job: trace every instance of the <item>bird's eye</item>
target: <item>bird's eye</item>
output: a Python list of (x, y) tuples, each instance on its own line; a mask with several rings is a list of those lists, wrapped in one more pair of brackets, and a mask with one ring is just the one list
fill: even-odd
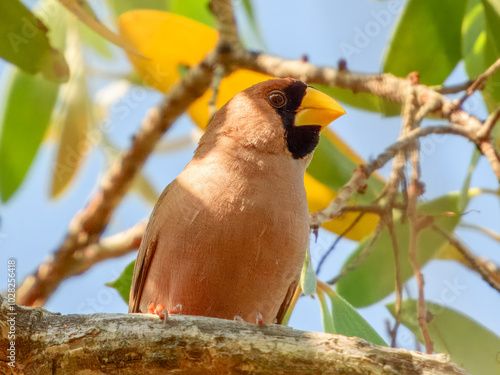
[(274, 108), (279, 108), (283, 107), (286, 104), (287, 100), (285, 94), (279, 90), (273, 90), (267, 94), (267, 100), (271, 106), (276, 107)]

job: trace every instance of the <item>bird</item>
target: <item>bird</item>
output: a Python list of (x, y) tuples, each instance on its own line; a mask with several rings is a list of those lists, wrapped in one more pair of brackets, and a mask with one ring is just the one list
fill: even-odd
[(281, 324), (300, 279), (300, 273), (308, 246), (310, 234), (309, 215), (304, 184), (304, 174), (319, 141), (320, 131), (346, 112), (333, 98), (299, 80), (290, 77), (261, 82), (238, 93), (215, 113), (199, 142), (192, 159), (185, 168), (164, 190), (154, 207), (140, 246), (134, 269), (129, 301), (129, 313), (162, 313), (202, 316), (264, 324)]

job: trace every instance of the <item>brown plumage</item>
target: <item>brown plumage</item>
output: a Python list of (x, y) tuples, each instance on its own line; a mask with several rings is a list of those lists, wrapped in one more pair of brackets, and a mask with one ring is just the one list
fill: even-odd
[(134, 271), (130, 300), (129, 312), (147, 312), (150, 303), (163, 304), (167, 311), (191, 315), (197, 315), (228, 319), (238, 316), (246, 321), (255, 322), (260, 312), (263, 323), (281, 322), (297, 284), (309, 237), (308, 210), (303, 180), (305, 171), (319, 138), (320, 130), (334, 119), (345, 113), (334, 100), (299, 81), (288, 78), (271, 80), (257, 84), (238, 94), (217, 112), (207, 128), (191, 161), (176, 179), (165, 188), (154, 209), (142, 241)]

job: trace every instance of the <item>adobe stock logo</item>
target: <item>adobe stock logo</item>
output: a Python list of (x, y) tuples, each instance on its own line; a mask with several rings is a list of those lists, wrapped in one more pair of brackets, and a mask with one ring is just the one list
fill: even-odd
[(366, 47), (370, 45), (371, 41), (380, 35), (381, 31), (391, 25), (393, 20), (399, 12), (404, 1), (402, 0), (392, 0), (386, 3), (386, 9), (377, 10), (373, 10), (370, 12), (371, 18), (362, 28), (357, 26), (353, 28), (354, 34), (352, 41), (349, 43), (344, 41), (339, 44), (339, 47), (345, 60), (348, 62), (351, 60), (353, 55), (359, 55)]

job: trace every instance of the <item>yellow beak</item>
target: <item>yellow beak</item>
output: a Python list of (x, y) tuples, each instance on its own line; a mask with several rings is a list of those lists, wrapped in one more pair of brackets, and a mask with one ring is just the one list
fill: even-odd
[(311, 87), (308, 87), (295, 117), (295, 126), (319, 125), (323, 128), (327, 126), (333, 121), (346, 113), (345, 111), (334, 99), (318, 90)]

